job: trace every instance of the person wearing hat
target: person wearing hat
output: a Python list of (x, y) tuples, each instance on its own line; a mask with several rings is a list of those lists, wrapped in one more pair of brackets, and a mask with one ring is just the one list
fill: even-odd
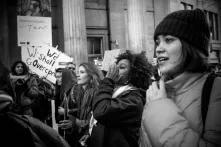
[(207, 68), (208, 46), (209, 46), (210, 34), (209, 26), (205, 15), (203, 11), (199, 9), (194, 10), (184, 10), (176, 11), (167, 15), (157, 26), (154, 33), (155, 48), (158, 65), (158, 67), (162, 75), (161, 80), (152, 82), (152, 84), (146, 92), (146, 101), (145, 108), (143, 112), (142, 121), (143, 130), (146, 136), (146, 141), (149, 146), (160, 147), (171, 146), (176, 147), (180, 146), (184, 147), (213, 146), (221, 146), (221, 118), (219, 113), (221, 112), (221, 91), (219, 90), (221, 85), (221, 77), (216, 77), (211, 88), (211, 94), (206, 98), (211, 100), (208, 103), (208, 110), (206, 114), (205, 126), (203, 121), (202, 112), (204, 107), (201, 103), (202, 92), (208, 77), (210, 75)]

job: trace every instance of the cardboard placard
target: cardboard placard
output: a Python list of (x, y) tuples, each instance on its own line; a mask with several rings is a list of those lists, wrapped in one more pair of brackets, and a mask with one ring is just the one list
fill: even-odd
[(21, 56), (22, 54), (22, 61), (23, 61), (28, 65), (31, 72), (35, 73), (41, 77), (44, 77), (53, 83), (55, 83), (56, 80), (54, 76), (55, 72), (55, 69), (59, 67), (59, 62), (72, 62), (73, 59), (67, 55), (61, 52), (55, 48), (51, 46), (46, 45), (34, 46), (27, 44), (26, 45), (22, 45)]

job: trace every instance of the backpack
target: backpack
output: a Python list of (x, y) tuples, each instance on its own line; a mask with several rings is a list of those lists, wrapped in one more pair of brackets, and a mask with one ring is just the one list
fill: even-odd
[(219, 75), (214, 73), (210, 73), (207, 78), (205, 82), (202, 90), (201, 103), (201, 112), (203, 124), (203, 130), (202, 134), (204, 134), (205, 129), (205, 125), (207, 113), (210, 99), (211, 92), (215, 78), (218, 77), (219, 77)]

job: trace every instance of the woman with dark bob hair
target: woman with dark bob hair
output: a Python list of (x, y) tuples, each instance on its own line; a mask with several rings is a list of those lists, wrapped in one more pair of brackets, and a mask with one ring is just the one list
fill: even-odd
[(142, 115), (143, 107), (145, 103), (145, 91), (148, 87), (150, 82), (150, 78), (152, 74), (152, 66), (149, 64), (144, 52), (139, 54), (135, 54), (128, 50), (124, 53), (120, 54), (117, 58), (116, 64), (110, 66), (105, 78), (101, 83), (95, 96), (93, 100), (93, 115), (95, 119), (91, 121), (91, 125), (93, 126), (89, 145), (91, 147), (138, 147), (139, 131), (141, 123), (141, 119)]
[(221, 81), (221, 77), (215, 77), (211, 74), (209, 74), (207, 66), (208, 49), (210, 37), (210, 32), (208, 23), (205, 15), (203, 11), (199, 9), (193, 10), (182, 10), (174, 12), (166, 16), (159, 24), (156, 28), (154, 35), (156, 56), (157, 56), (158, 67), (162, 75), (161, 79), (152, 83), (146, 93), (146, 103), (143, 115), (143, 120), (142, 125), (146, 134), (146, 138), (147, 146), (162, 147), (172, 146), (174, 147), (183, 146), (181, 147), (221, 146), (221, 119), (220, 115), (221, 109), (221, 90), (220, 92)]

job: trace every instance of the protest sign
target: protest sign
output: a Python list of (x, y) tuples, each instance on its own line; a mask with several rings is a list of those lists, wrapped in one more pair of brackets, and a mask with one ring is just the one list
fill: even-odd
[(54, 76), (55, 70), (59, 66), (59, 62), (72, 62), (73, 59), (65, 54), (61, 52), (55, 48), (51, 46), (45, 45), (34, 46), (27, 44), (23, 45), (22, 46), (21, 54), (22, 56), (22, 60), (28, 65), (31, 72), (35, 73), (41, 77), (44, 77), (50, 81), (54, 83), (55, 83), (56, 80)]
[(116, 57), (121, 53), (122, 53), (123, 50), (121, 49), (115, 49), (113, 50), (106, 50), (104, 54), (104, 58), (102, 64), (102, 68), (101, 69), (105, 71), (108, 71), (109, 66), (114, 63), (116, 62)]
[(25, 42), (29, 42), (33, 44), (31, 45), (39, 45), (39, 43), (44, 44), (52, 45), (52, 35), (51, 18), (49, 17), (41, 17), (23, 16), (17, 16), (17, 21), (18, 43), (17, 41), (18, 46), (22, 46), (20, 45)]

